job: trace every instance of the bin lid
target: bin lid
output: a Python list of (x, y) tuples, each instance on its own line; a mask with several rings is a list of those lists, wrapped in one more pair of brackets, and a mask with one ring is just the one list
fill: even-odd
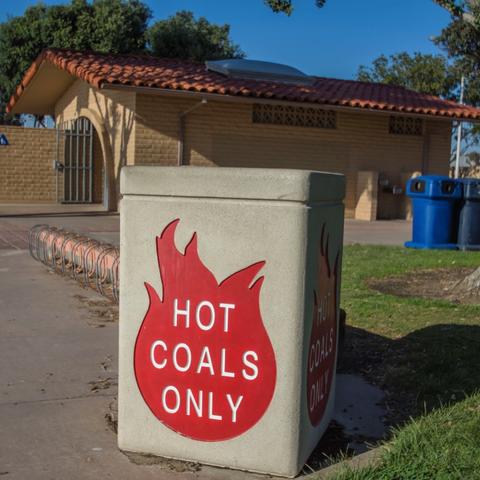
[(459, 199), (462, 195), (462, 185), (460, 181), (451, 178), (447, 176), (437, 175), (422, 175), (409, 180), (407, 184), (407, 195), (410, 197), (442, 198)]
[(480, 199), (480, 179), (474, 178), (465, 178), (460, 181), (463, 183), (463, 195), (465, 199)]
[(169, 197), (213, 198), (289, 201), (309, 203), (331, 201), (343, 201), (345, 194), (345, 178), (343, 174), (291, 169), (237, 168), (225, 167), (198, 167), (190, 166), (174, 167), (152, 166), (127, 166), (122, 169), (121, 173), (120, 190), (122, 195), (135, 195)]

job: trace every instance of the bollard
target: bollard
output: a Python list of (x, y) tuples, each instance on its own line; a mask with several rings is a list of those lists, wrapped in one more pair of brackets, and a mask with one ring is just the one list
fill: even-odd
[(188, 167), (124, 167), (121, 174), (121, 223), (119, 401), (118, 440), (120, 449), (238, 469), (291, 477), (297, 474), (325, 431), (333, 413), (337, 349), (345, 184), (343, 175), (297, 170)]

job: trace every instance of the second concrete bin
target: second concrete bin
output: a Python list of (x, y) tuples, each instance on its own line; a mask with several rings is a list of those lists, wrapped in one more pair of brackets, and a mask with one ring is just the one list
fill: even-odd
[(121, 262), (119, 404), (118, 439), (120, 449), (282, 476), (296, 476), (330, 423), (333, 410), (337, 348), (345, 182), (342, 175), (292, 170), (181, 167), (125, 167), (121, 174)]

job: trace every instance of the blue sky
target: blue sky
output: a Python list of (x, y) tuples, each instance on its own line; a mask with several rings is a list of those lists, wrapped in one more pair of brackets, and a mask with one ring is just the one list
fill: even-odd
[[(368, 64), (381, 53), (390, 54), (402, 51), (412, 52), (435, 53), (440, 52), (429, 39), (449, 23), (449, 15), (430, 0), (329, 0), (323, 9), (315, 8), (313, 0), (297, 0), (296, 9), (291, 17), (274, 14), (259, 0), (234, 1), (230, 0), (151, 0), (146, 2), (152, 8), (155, 18), (165, 18), (182, 9), (190, 10), (216, 23), (227, 23), (231, 25), (231, 35), (234, 41), (240, 45), (249, 58), (285, 63), (296, 67), (309, 74), (340, 78), (354, 78), (359, 65)], [(30, 0), (1, 1), (0, 21), (10, 15), (20, 15), (27, 6), (37, 3)], [(54, 0), (45, 0), (47, 4), (62, 3)]]

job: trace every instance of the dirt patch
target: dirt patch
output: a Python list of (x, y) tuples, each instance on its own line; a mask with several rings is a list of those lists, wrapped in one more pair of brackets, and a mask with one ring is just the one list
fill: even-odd
[(106, 299), (93, 300), (81, 295), (77, 294), (73, 296), (81, 303), (81, 307), (87, 310), (88, 314), (87, 319), (87, 324), (95, 328), (102, 328), (106, 326), (106, 324), (117, 322), (119, 314), (118, 305), (112, 303), (110, 300)]
[(401, 297), (412, 297), (430, 299), (439, 299), (458, 304), (480, 304), (480, 296), (460, 291), (454, 290), (458, 283), (462, 281), (465, 277), (473, 272), (476, 268), (443, 268), (441, 269), (423, 270), (412, 272), (407, 274), (382, 278), (374, 278), (366, 280), (366, 285), (370, 288), (385, 294), (393, 295)]
[(118, 433), (118, 402), (117, 398), (113, 398), (115, 399), (110, 402), (108, 411), (105, 415), (105, 419), (108, 427), (116, 434)]
[(191, 473), (199, 472), (201, 469), (201, 464), (194, 462), (189, 462), (165, 458), (163, 457), (124, 451), (123, 452), (131, 462), (137, 465), (157, 465), (166, 470), (178, 473), (190, 472)]
[(97, 380), (89, 382), (90, 390), (90, 391), (95, 392), (101, 391), (102, 390), (106, 390), (110, 388), (118, 385), (117, 382), (117, 378), (108, 377), (106, 378), (98, 378)]

